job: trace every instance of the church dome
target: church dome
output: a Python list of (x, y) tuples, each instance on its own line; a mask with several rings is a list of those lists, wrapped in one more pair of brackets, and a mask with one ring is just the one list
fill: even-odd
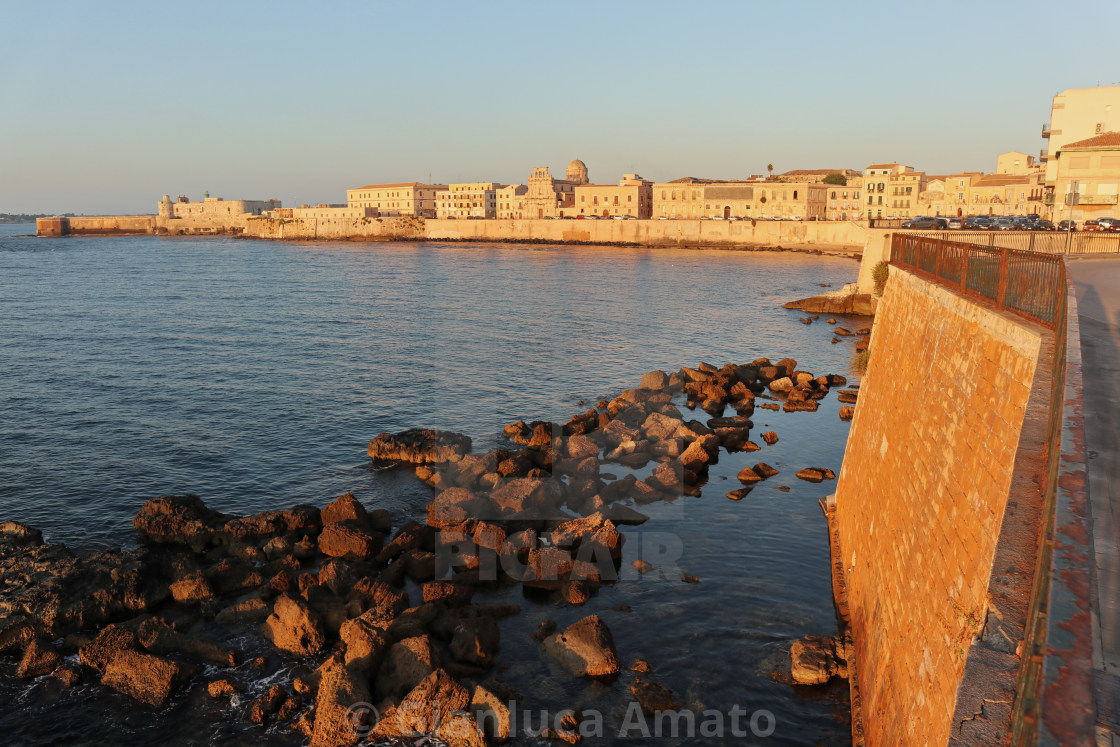
[(567, 166), (566, 173), (566, 180), (580, 184), (587, 184), (589, 180), (587, 167), (582, 160), (575, 159)]

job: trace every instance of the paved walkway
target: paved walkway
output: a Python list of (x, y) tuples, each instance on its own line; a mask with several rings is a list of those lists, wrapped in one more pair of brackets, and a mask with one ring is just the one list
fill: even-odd
[(1097, 617), (1095, 627), (1094, 666), (1102, 675), (1098, 679), (1098, 704), (1099, 719), (1115, 727), (1118, 703), (1114, 702), (1120, 669), (1120, 258), (1073, 260), (1069, 264), (1075, 284), (1080, 325), (1083, 368), (1085, 429), (1096, 565), (1097, 595)]

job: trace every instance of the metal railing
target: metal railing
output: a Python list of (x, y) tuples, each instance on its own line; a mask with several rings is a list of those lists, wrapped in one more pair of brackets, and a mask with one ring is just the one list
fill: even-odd
[(1014, 312), (1054, 329), (1059, 308), (1059, 285), (1064, 293), (1064, 265), (1061, 256), (1004, 247), (983, 246), (963, 242), (906, 233), (896, 233), (892, 240), (891, 263), (940, 282), (965, 295), (986, 299), (999, 309)]
[(1057, 231), (975, 231), (954, 230), (950, 231), (915, 231), (909, 234), (971, 244), (1051, 254), (1086, 255), (1099, 254), (1120, 254), (1120, 233), (1075, 232)]

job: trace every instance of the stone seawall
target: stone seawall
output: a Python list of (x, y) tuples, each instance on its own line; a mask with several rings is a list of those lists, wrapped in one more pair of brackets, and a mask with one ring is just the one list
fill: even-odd
[(870, 356), (831, 512), (838, 543), (835, 564), (854, 647), (853, 700), (856, 734), (869, 745), (943, 745), (950, 742), (959, 690), (972, 642), (988, 622), (993, 562), (1001, 534), (1043, 340), (1043, 330), (990, 310), (894, 267), (878, 312)]
[(95, 234), (226, 235), (282, 240), (356, 240), (379, 241), (408, 240), (552, 243), (655, 246), (752, 247), (812, 248), (859, 253), (865, 244), (868, 229), (852, 222), (744, 221), (698, 220), (445, 220), (407, 217), (389, 218), (343, 218), (333, 217), (273, 218), (247, 215), (223, 217), (169, 218), (152, 216), (117, 216), (39, 219), (37, 231), (40, 236)]
[(286, 219), (248, 218), (244, 236), (260, 238), (298, 240), (390, 240), (513, 241), (536, 241), (550, 243), (626, 244), (647, 246), (782, 247), (804, 246), (861, 251), (867, 229), (850, 222), (662, 220), (446, 220), (409, 218), (317, 219)]

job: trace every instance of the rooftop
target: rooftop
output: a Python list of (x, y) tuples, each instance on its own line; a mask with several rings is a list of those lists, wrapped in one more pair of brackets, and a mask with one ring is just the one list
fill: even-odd
[(1105, 132), (1090, 138), (1066, 144), (1062, 149), (1079, 148), (1115, 148), (1120, 147), (1120, 132)]

